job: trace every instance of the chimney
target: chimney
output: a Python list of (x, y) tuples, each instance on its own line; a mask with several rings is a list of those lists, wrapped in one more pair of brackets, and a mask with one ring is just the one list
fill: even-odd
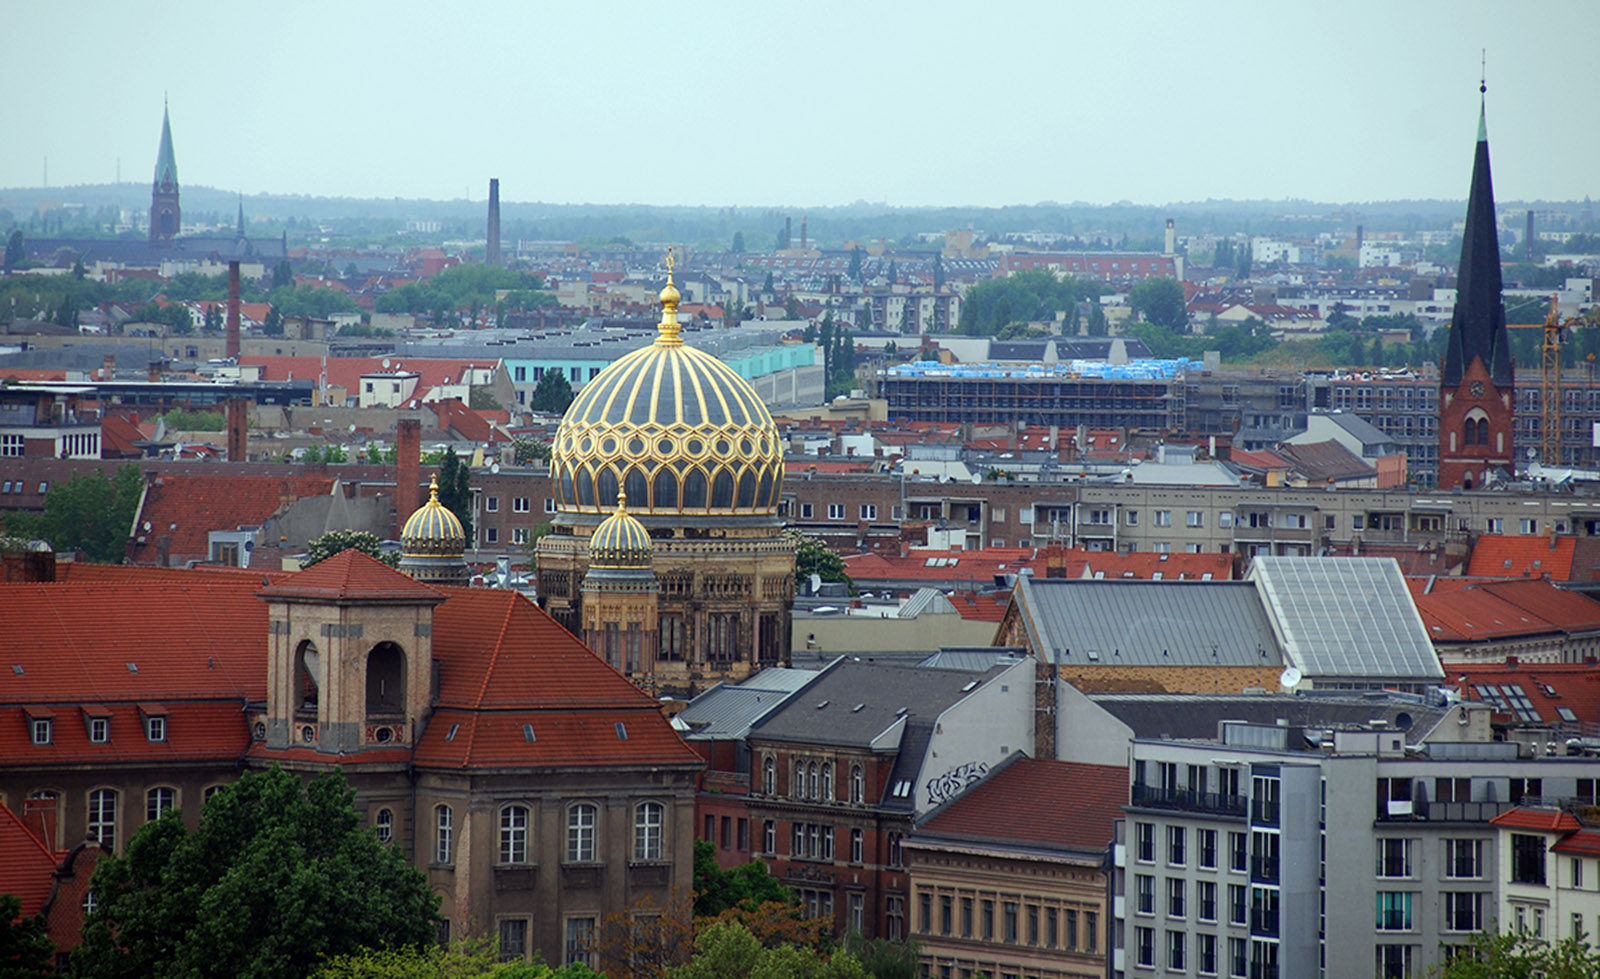
[(1356, 248), (1358, 255), (1363, 244), (1364, 238), (1364, 229), (1362, 225), (1358, 224), (1356, 230)]
[(1534, 223), (1535, 219), (1534, 210), (1528, 209), (1526, 217), (1526, 225), (1524, 241), (1525, 261), (1532, 264), (1535, 260), (1533, 243), (1535, 234), (1535, 228)]
[(161, 380), (161, 362), (157, 360), (150, 360), (147, 365), (147, 380), (151, 383), (159, 383)]
[(1034, 758), (1053, 760), (1057, 758), (1056, 719), (1056, 668), (1041, 655), (1035, 662), (1034, 719)]
[(247, 450), (248, 444), (247, 438), (250, 402), (243, 398), (232, 398), (226, 402), (227, 442), (227, 457), (229, 462), (243, 462), (248, 460)]
[(802, 221), (801, 250), (807, 250), (808, 234), (808, 218), (803, 216)]
[(792, 217), (785, 216), (785, 225), (783, 239), (783, 245), (784, 249), (788, 249), (792, 241)]
[(1166, 255), (1171, 256), (1175, 254), (1175, 228), (1174, 219), (1167, 218), (1165, 228), (1165, 237), (1164, 250)]
[(486, 264), (498, 267), (501, 263), (499, 183), (497, 178), (491, 178), (489, 184), (487, 230)]
[(396, 444), (395, 539), (399, 538), (405, 523), (418, 507), (420, 475), (420, 421), (416, 419), (400, 419), (396, 427)]
[(240, 262), (233, 259), (228, 266), (228, 293), (225, 335), (226, 339), (225, 356), (237, 362), (240, 352)]
[(114, 379), (116, 364), (116, 358), (114, 354), (108, 354), (104, 356), (101, 377), (101, 381), (108, 381)]

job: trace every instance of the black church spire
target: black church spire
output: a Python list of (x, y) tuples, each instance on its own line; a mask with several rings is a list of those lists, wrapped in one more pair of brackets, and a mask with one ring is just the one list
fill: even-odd
[(1457, 387), (1474, 358), (1481, 358), (1495, 386), (1510, 389), (1513, 380), (1505, 313), (1502, 297), (1501, 265), (1484, 109), (1480, 100), (1480, 120), (1458, 272), (1456, 301), (1447, 341), (1442, 387)]

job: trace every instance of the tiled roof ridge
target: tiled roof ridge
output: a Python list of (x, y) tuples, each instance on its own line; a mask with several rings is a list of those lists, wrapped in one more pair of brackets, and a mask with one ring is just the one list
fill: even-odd
[[(66, 644), (71, 651), (81, 676), (86, 679), (96, 699), (100, 698), (102, 692), (96, 680), (96, 671), (87, 668), (84, 662), (83, 654), (78, 644), (74, 639), (75, 632), (63, 618), (55, 602), (47, 602), (50, 614), (65, 640)], [(92, 594), (93, 585), (84, 588), (84, 594)]]
[(471, 708), (481, 710), (497, 665), (504, 649), (505, 640), (515, 613), (516, 605), (512, 593), (508, 593), (500, 626), (485, 669), (482, 674), (482, 682), (476, 697), (471, 702)]

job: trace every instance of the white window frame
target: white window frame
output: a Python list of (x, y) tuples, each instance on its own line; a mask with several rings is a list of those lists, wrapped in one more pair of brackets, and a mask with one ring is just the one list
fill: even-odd
[(445, 803), (435, 806), (435, 824), (434, 863), (447, 866), (453, 864), (454, 846), (453, 808)]
[(598, 822), (598, 807), (592, 803), (580, 802), (568, 806), (566, 824), (566, 863), (590, 863), (596, 860), (596, 837)]
[(647, 801), (639, 804), (635, 809), (634, 860), (644, 862), (663, 860), (663, 834), (665, 818), (665, 807), (659, 802)]
[(528, 806), (521, 804), (507, 804), (500, 809), (499, 854), (499, 865), (522, 865), (528, 863), (529, 841), (531, 818), (531, 812)]

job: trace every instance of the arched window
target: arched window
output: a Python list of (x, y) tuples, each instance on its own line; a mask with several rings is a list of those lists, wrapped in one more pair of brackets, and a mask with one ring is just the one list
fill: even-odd
[(153, 822), (160, 819), (162, 815), (176, 807), (176, 791), (169, 787), (154, 787), (147, 792), (147, 821)]
[(698, 467), (692, 467), (685, 475), (683, 481), (683, 508), (688, 509), (698, 510), (706, 508), (707, 483), (704, 471)]
[(864, 835), (862, 830), (858, 828), (851, 830), (851, 847), (850, 862), (858, 864), (863, 863), (864, 847)]
[(1479, 444), (1486, 446), (1490, 444), (1489, 420), (1485, 417), (1478, 420), (1477, 427)]
[(619, 482), (616, 473), (611, 467), (607, 466), (599, 470), (597, 478), (597, 501), (600, 508), (611, 509), (615, 507)]
[(807, 774), (807, 798), (813, 799), (818, 798), (819, 782), (818, 775), (819, 775), (817, 763), (813, 762), (809, 764)]
[(448, 805), (439, 805), (435, 810), (436, 833), (434, 858), (436, 863), (447, 865), (453, 863), (453, 808)]
[(776, 795), (776, 763), (772, 757), (767, 757), (763, 764), (763, 792), (767, 795)]
[(400, 647), (393, 642), (381, 642), (368, 655), (366, 677), (367, 714), (395, 713), (403, 710), (405, 701), (405, 656)]
[(797, 799), (805, 798), (805, 762), (797, 761), (794, 766), (794, 775), (790, 786), (789, 797)]
[(655, 508), (666, 509), (676, 508), (678, 501), (678, 481), (676, 475), (671, 469), (664, 467), (657, 472), (653, 482), (653, 497), (650, 504)]
[(597, 809), (593, 804), (581, 803), (572, 806), (568, 809), (566, 858), (567, 862), (591, 862), (595, 860), (595, 834), (597, 818)]
[(97, 789), (89, 794), (88, 803), (87, 835), (89, 839), (109, 847), (115, 847), (118, 793), (112, 789)]
[(507, 805), (500, 811), (500, 836), (499, 859), (501, 864), (523, 864), (528, 862), (529, 808), (522, 805)]
[(835, 797), (833, 773), (833, 767), (831, 762), (824, 762), (821, 771), (821, 798), (826, 801), (833, 801)]
[(712, 506), (718, 508), (730, 508), (734, 505), (735, 491), (735, 483), (732, 475), (727, 469), (718, 469), (714, 476), (712, 487)]
[(662, 845), (664, 817), (664, 808), (660, 803), (648, 802), (639, 805), (635, 812), (634, 861), (658, 861), (662, 859), (663, 850)]
[(853, 765), (850, 772), (850, 802), (855, 803), (860, 803), (864, 801), (864, 774), (861, 765)]
[(393, 838), (394, 820), (394, 812), (386, 807), (376, 813), (374, 821), (375, 832), (380, 842), (385, 843), (391, 842)]
[(320, 657), (316, 645), (309, 640), (305, 640), (298, 645), (295, 658), (295, 688), (297, 692), (299, 708), (315, 710), (318, 703), (318, 685), (320, 681)]

